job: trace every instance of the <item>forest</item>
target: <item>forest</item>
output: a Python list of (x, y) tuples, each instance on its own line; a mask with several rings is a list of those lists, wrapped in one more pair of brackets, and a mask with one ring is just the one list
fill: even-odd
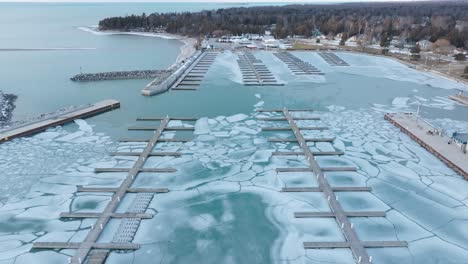
[(99, 30), (162, 32), (198, 37), (217, 37), (223, 35), (262, 34), (268, 29), (277, 38), (285, 38), (289, 36), (298, 36), (309, 37), (320, 34), (333, 36), (341, 32), (347, 38), (358, 35), (363, 41), (376, 41), (389, 40), (396, 36), (402, 38), (411, 43), (425, 39), (433, 42), (439, 39), (447, 39), (454, 46), (468, 48), (468, 1), (443, 1), (421, 2), (355, 3), (339, 4), (319, 4), (226, 8), (196, 12), (166, 13), (157, 13), (105, 18), (99, 22)]

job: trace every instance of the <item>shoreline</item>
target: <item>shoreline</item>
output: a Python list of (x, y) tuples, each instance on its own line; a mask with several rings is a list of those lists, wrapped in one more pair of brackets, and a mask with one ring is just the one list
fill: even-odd
[(315, 51), (317, 52), (329, 50), (334, 51), (344, 52), (361, 55), (365, 55), (383, 58), (391, 59), (419, 72), (424, 73), (455, 82), (464, 86), (467, 93), (468, 91), (468, 78), (466, 81), (460, 77), (453, 76), (436, 70), (427, 68), (417, 63), (413, 63), (406, 60), (400, 58), (391, 53), (387, 55), (379, 54), (363, 51), (348, 49), (350, 46), (346, 48), (340, 47), (342, 46), (329, 45), (328, 48), (325, 46), (320, 46), (324, 48), (306, 49), (292, 49), (292, 51)]
[(185, 37), (185, 36), (167, 33), (140, 32), (132, 31), (103, 31), (99, 30), (97, 26), (82, 26), (77, 29), (97, 35), (128, 35), (149, 37), (153, 37), (171, 40), (180, 40), (183, 44), (180, 49), (180, 52), (175, 61), (169, 68), (171, 68), (183, 61), (191, 57), (196, 50), (194, 47), (197, 41), (195, 38)]

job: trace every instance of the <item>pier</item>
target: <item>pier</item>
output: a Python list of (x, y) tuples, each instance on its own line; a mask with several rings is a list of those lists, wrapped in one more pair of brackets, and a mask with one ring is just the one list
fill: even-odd
[(311, 65), (311, 64), (300, 59), (289, 52), (278, 52), (273, 54), (275, 55), (275, 56), (286, 64), (292, 73), (296, 75), (324, 75), (324, 73), (319, 70), (315, 67)]
[[(298, 212), (294, 213), (294, 217), (299, 218), (334, 218), (339, 226), (345, 240), (333, 242), (328, 241), (318, 242), (304, 242), (302, 246), (306, 249), (341, 248), (350, 248), (357, 264), (370, 264), (373, 257), (369, 255), (366, 248), (373, 247), (408, 247), (407, 241), (364, 241), (360, 240), (352, 224), (349, 219), (351, 217), (385, 217), (385, 212), (374, 211), (364, 212), (358, 211), (354, 212), (344, 211), (334, 192), (356, 192), (371, 191), (371, 188), (366, 186), (351, 187), (331, 186), (325, 176), (325, 171), (354, 171), (358, 169), (354, 167), (321, 167), (314, 157), (318, 154), (311, 151), (296, 122), (297, 118), (294, 118), (289, 110), (285, 108), (282, 111), (283, 117), (280, 119), (287, 121), (291, 131), (294, 134), (295, 140), (299, 145), (301, 150), (293, 154), (304, 155), (309, 166), (305, 168), (276, 168), (277, 172), (310, 171), (316, 178), (318, 183), (318, 187), (306, 187), (283, 188), (281, 192), (322, 192), (324, 197), (328, 202), (330, 208), (330, 212)], [(268, 110), (259, 110), (262, 112), (268, 112)], [(276, 155), (281, 155), (281, 152), (276, 152)], [(271, 112), (279, 112), (277, 109)], [(285, 155), (291, 155), (288, 151)]]
[[(156, 153), (165, 153), (154, 151), (163, 134), (169, 127), (168, 125), (171, 120), (178, 120), (167, 116), (163, 118), (142, 118), (142, 120), (152, 120), (156, 119), (160, 120), (159, 126), (155, 127), (142, 152), (128, 153), (120, 153), (117, 155), (139, 156), (131, 168), (96, 168), (96, 172), (127, 172), (127, 175), (118, 187), (84, 186), (77, 186), (77, 192), (106, 192), (113, 193), (111, 200), (107, 205), (102, 212), (64, 212), (60, 214), (60, 218), (71, 219), (80, 219), (87, 218), (96, 219), (95, 223), (91, 226), (90, 230), (82, 242), (34, 242), (32, 249), (39, 250), (62, 249), (74, 249), (76, 250), (69, 262), (73, 264), (89, 263), (100, 264), (104, 263), (108, 255), (111, 250), (136, 250), (140, 248), (140, 244), (132, 243), (133, 239), (142, 220), (154, 218), (154, 215), (146, 213), (148, 207), (155, 194), (162, 194), (170, 191), (166, 188), (162, 187), (156, 188), (133, 188), (132, 185), (140, 172), (169, 173), (177, 171), (173, 168), (144, 168), (145, 163), (149, 157)], [(121, 220), (120, 225), (111, 242), (98, 242), (101, 235), (112, 218)], [(136, 193), (136, 197), (124, 213), (120, 213), (116, 212), (127, 193)], [(152, 177), (146, 174), (145, 177)]]
[(317, 54), (322, 57), (330, 66), (349, 66), (349, 64), (334, 53), (328, 52), (321, 52)]
[(420, 118), (410, 113), (401, 113), (399, 114), (385, 114), (384, 118), (390, 122), (427, 150), (438, 158), (447, 165), (466, 179), (468, 179), (468, 154), (464, 153), (454, 143), (450, 144), (451, 140), (449, 137), (435, 133), (434, 132), (435, 128)]
[(285, 84), (279, 83), (267, 67), (263, 63), (263, 62), (255, 57), (252, 52), (245, 52), (238, 54), (239, 58), (237, 61), (243, 78), (243, 82), (245, 86), (282, 86)]
[(171, 87), (172, 90), (197, 90), (211, 66), (214, 62), (219, 52), (205, 52), (187, 69)]
[(68, 112), (63, 113), (40, 120), (7, 129), (0, 132), (0, 143), (19, 137), (28, 136), (45, 130), (50, 127), (61, 125), (71, 122), (76, 119), (88, 118), (102, 113), (116, 109), (120, 107), (120, 102), (115, 100), (109, 99), (93, 104), (83, 106)]

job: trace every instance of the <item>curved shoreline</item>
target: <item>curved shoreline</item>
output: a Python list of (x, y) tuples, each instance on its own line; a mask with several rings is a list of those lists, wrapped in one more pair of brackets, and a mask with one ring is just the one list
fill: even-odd
[(183, 44), (180, 49), (180, 52), (174, 63), (171, 67), (192, 56), (195, 51), (195, 45), (197, 41), (195, 38), (184, 37), (184, 36), (174, 34), (166, 33), (139, 32), (131, 31), (103, 31), (99, 30), (97, 26), (82, 26), (77, 29), (97, 35), (128, 35), (148, 37), (153, 37), (171, 40), (180, 40)]

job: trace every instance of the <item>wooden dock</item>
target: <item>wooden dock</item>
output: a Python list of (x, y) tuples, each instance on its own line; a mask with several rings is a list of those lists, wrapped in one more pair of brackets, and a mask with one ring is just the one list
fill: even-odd
[[(319, 165), (315, 158), (316, 153), (312, 152), (289, 110), (285, 108), (282, 113), (295, 137), (295, 140), (299, 145), (302, 151), (297, 151), (292, 154), (303, 155), (308, 163), (309, 167), (303, 168), (277, 168), (276, 172), (296, 172), (307, 171), (312, 173), (317, 179), (318, 187), (296, 187), (282, 188), (282, 192), (322, 192), (324, 196), (327, 200), (330, 208), (330, 212), (297, 212), (293, 215), (297, 218), (320, 218), (327, 217), (334, 218), (339, 226), (346, 241), (328, 242), (330, 241), (318, 242), (303, 242), (304, 249), (339, 248), (349, 248), (358, 264), (371, 264), (372, 258), (368, 253), (366, 247), (407, 247), (407, 241), (361, 241), (348, 217), (385, 217), (385, 212), (354, 212), (344, 211), (334, 192), (364, 192), (371, 191), (370, 187), (365, 186), (359, 187), (331, 186), (325, 176), (325, 171), (357, 171), (356, 167), (323, 167)], [(281, 154), (290, 155), (290, 152), (276, 152), (276, 156)], [(261, 110), (261, 112), (266, 112), (269, 110)], [(276, 109), (271, 111), (278, 112)]]
[[(149, 157), (157, 155), (164, 155), (179, 156), (183, 153), (169, 152), (154, 152), (157, 143), (161, 141), (161, 137), (163, 133), (168, 127), (170, 120), (178, 120), (167, 117), (161, 118), (145, 118), (142, 120), (160, 120), (159, 126), (154, 128), (150, 138), (144, 141), (148, 143), (141, 152), (120, 152), (112, 153), (112, 155), (120, 155), (137, 156), (138, 158), (131, 168), (96, 168), (94, 172), (127, 172), (127, 176), (118, 187), (97, 187), (77, 186), (77, 192), (94, 192), (101, 193), (106, 192), (113, 193), (111, 200), (107, 205), (102, 212), (64, 212), (60, 214), (61, 218), (70, 219), (96, 218), (96, 222), (92, 225), (90, 230), (83, 241), (71, 243), (67, 242), (35, 242), (32, 247), (34, 250), (75, 249), (74, 256), (70, 259), (70, 263), (77, 264), (87, 263), (102, 264), (111, 250), (135, 250), (140, 248), (139, 244), (132, 243), (135, 234), (141, 221), (145, 219), (150, 219), (154, 216), (145, 212), (154, 195), (158, 193), (166, 193), (170, 191), (166, 188), (133, 188), (131, 187), (140, 172), (167, 173), (175, 172), (177, 169), (169, 168), (144, 168), (145, 162)], [(108, 243), (98, 242), (101, 235), (111, 219), (119, 219), (121, 222), (112, 242)], [(127, 193), (136, 193), (136, 197), (125, 213), (118, 213), (117, 210)], [(173, 130), (177, 128), (172, 127)]]
[(16, 127), (0, 132), (0, 143), (8, 141), (12, 139), (20, 137), (27, 136), (46, 130), (47, 128), (65, 124), (71, 122), (76, 119), (80, 119), (87, 118), (109, 111), (116, 109), (120, 107), (120, 102), (115, 100), (109, 99), (93, 104), (81, 107), (75, 110), (42, 120), (17, 127)]
[[(457, 148), (455, 144), (447, 144), (450, 142), (450, 138), (446, 136), (442, 136), (432, 133), (434, 129), (430, 124), (412, 114), (404, 113), (398, 114), (385, 114), (384, 118), (397, 127), (415, 141), (442, 161), (448, 166), (461, 175), (466, 179), (468, 179), (468, 155), (462, 152), (461, 149)], [(431, 134), (427, 132), (431, 131)]]
[(311, 64), (300, 59), (289, 52), (278, 52), (273, 54), (275, 55), (275, 56), (286, 64), (291, 72), (296, 75), (323, 75), (325, 74)]

